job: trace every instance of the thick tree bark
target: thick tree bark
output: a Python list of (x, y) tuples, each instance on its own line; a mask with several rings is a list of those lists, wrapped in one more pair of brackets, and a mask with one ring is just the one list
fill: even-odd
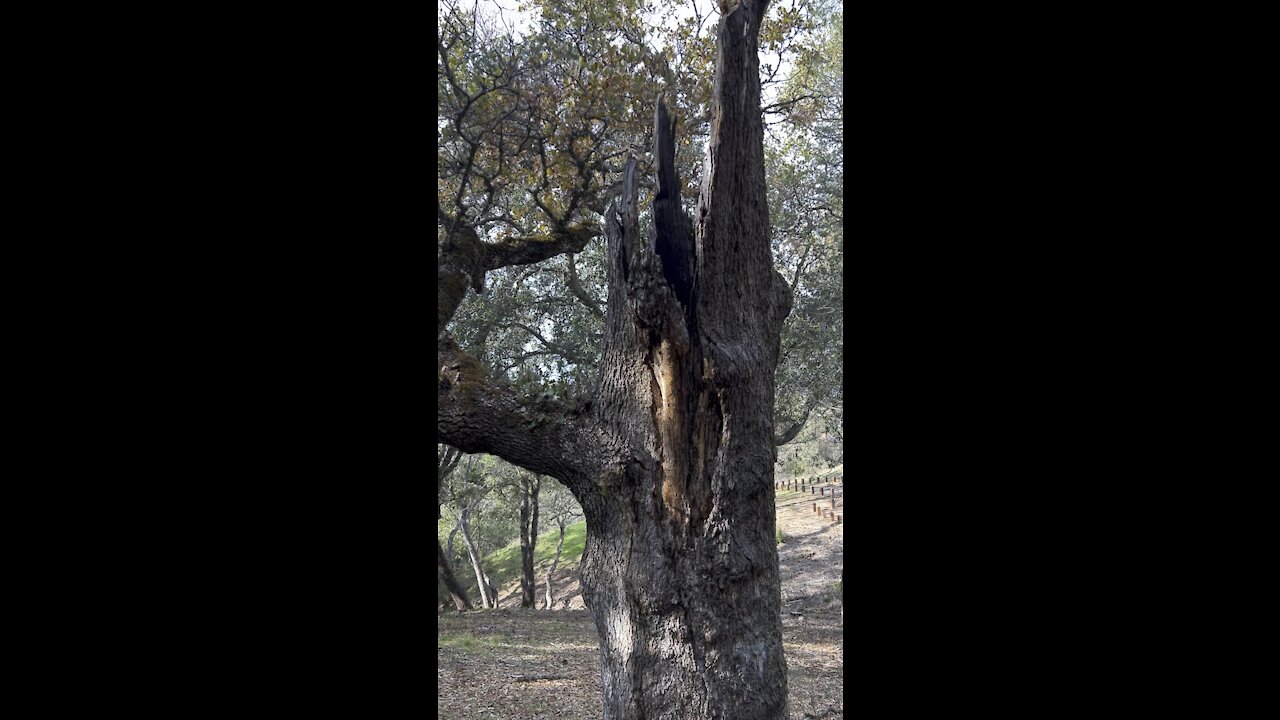
[(557, 518), (557, 522), (559, 529), (559, 536), (556, 551), (549, 569), (547, 575), (545, 586), (545, 609), (549, 610), (553, 609), (554, 598), (553, 595), (553, 580), (563, 548), (565, 532), (565, 525), (563, 516)]
[(756, 37), (763, 3), (744, 2), (721, 19), (709, 161), (691, 246), (676, 192), (679, 186), (671, 159), (672, 129), (660, 108), (655, 132), (659, 188), (654, 204), (655, 236), (651, 245), (641, 240), (634, 182), (625, 177), (623, 199), (608, 219), (610, 291), (601, 387), (602, 418), (637, 451), (605, 470), (601, 494), (583, 506), (588, 522), (583, 568), (584, 595), (601, 635), (606, 719), (786, 718), (786, 665), (782, 648), (780, 589), (774, 531), (774, 383), (781, 324), (790, 309), (790, 288), (772, 266), (764, 175)]
[(541, 480), (537, 475), (521, 478), (521, 489), (520, 530), (522, 570), (521, 574), (522, 608), (535, 608), (536, 585), (534, 575), (534, 564), (537, 534), (538, 512), (538, 498)]
[(774, 533), (774, 381), (781, 325), (791, 307), (790, 287), (773, 268), (764, 173), (758, 49), (759, 24), (767, 2), (744, 0), (721, 16), (708, 160), (695, 223), (681, 212), (673, 158), (675, 138), (664, 106), (658, 109), (655, 148), (658, 180), (652, 234), (641, 235), (634, 157), (626, 166), (621, 199), (606, 210), (608, 294), (599, 387), (593, 403), (573, 407), (522, 400), (508, 387), (486, 375), (443, 334), (440, 343), (439, 438), (468, 452), (489, 452), (566, 484), (583, 507), (588, 529), (581, 567), (583, 596), (595, 619), (602, 647), (603, 717), (607, 720), (782, 720), (787, 717), (787, 669), (782, 646), (780, 583)]

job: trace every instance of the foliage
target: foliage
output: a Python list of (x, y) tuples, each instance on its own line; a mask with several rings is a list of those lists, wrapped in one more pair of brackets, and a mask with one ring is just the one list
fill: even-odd
[[(437, 533), (442, 547), (447, 549), (450, 534), (454, 533), (453, 551), (448, 559), (460, 584), (473, 598), (479, 598), (474, 573), (459, 532), (454, 532), (463, 503), (472, 504), (470, 523), (473, 539), (480, 551), (484, 568), (498, 590), (520, 577), (519, 531), (519, 495), (516, 480), (522, 470), (496, 457), (487, 455), (466, 455), (442, 484), (442, 517), (438, 523)], [(561, 484), (544, 481), (539, 496), (539, 536), (535, 550), (535, 569), (540, 583), (554, 554), (559, 535), (557, 517), (566, 518), (566, 533), (560, 568), (575, 565), (585, 545), (585, 523), (578, 521), (582, 514), (576, 500)], [(441, 603), (448, 598), (442, 586), (436, 595)]]
[[(483, 562), (485, 569), (499, 592), (519, 578), (521, 568), (520, 549), (517, 541), (486, 555)], [(580, 560), (585, 544), (585, 520), (566, 525), (564, 545), (557, 574), (576, 566)], [(545, 578), (545, 573), (553, 558), (560, 533), (557, 527), (539, 535), (535, 552), (535, 574), (540, 585)], [(458, 580), (469, 593), (476, 594), (474, 574), (458, 572)], [(439, 530), (443, 543), (450, 529), (442, 523)], [(442, 589), (438, 589), (438, 602), (444, 602), (447, 598)]]
[[(527, 34), (514, 37), (485, 15), (451, 1), (442, 5), (438, 81), (440, 129), (439, 200), (454, 218), (464, 218), (486, 239), (541, 232), (575, 223), (602, 225), (604, 204), (618, 192), (622, 164), (630, 153), (640, 162), (640, 178), (651, 178), (652, 125), (656, 98), (662, 92), (677, 121), (677, 164), (690, 212), (700, 183), (710, 115), (717, 5), (706, 0), (679, 3), (579, 0), (537, 0), (520, 6), (535, 18)], [(760, 37), (762, 80), (769, 103), (766, 157), (775, 257), (794, 290), (795, 304), (783, 331), (782, 354), (777, 373), (777, 431), (804, 425), (812, 413), (838, 425), (842, 406), (843, 87), (842, 20), (838, 7), (824, 0), (795, 0), (773, 4)], [(601, 241), (575, 255), (491, 271), (483, 293), (469, 293), (454, 317), (452, 332), (461, 346), (523, 390), (571, 400), (588, 395), (596, 383), (606, 294)]]
[(833, 12), (823, 32), (816, 35), (812, 44), (803, 46), (784, 94), (799, 99), (791, 108), (787, 124), (775, 128), (774, 141), (766, 147), (766, 165), (775, 255), (793, 289), (794, 306), (783, 329), (782, 354), (777, 373), (777, 424), (780, 433), (798, 421), (803, 422), (816, 407), (829, 411), (819, 414), (838, 426), (841, 417), (843, 382), (843, 51), (841, 13)]

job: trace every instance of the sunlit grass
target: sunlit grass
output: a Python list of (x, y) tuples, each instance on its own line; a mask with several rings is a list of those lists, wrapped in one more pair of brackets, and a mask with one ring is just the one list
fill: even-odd
[[(506, 547), (489, 554), (485, 559), (485, 569), (496, 586), (500, 588), (511, 582), (518, 580), (521, 570), (520, 546), (518, 540)], [(566, 526), (564, 546), (557, 572), (568, 566), (575, 566), (579, 561), (585, 545), (585, 521)], [(537, 541), (534, 555), (535, 577), (541, 582), (554, 557), (559, 534), (558, 527), (550, 532), (540, 535)]]
[(497, 640), (487, 637), (480, 637), (469, 635), (460, 635), (456, 636), (438, 635), (438, 649), (446, 648), (463, 649), (469, 650), (478, 648), (484, 646), (495, 646), (500, 644)]
[[(488, 554), (484, 560), (484, 569), (499, 592), (510, 583), (518, 581), (521, 570), (521, 563), (519, 541), (517, 540), (506, 547)], [(578, 566), (585, 544), (585, 520), (566, 526), (563, 550), (557, 568), (557, 577), (561, 577), (561, 571)], [(539, 536), (535, 549), (535, 578), (540, 587), (545, 580), (547, 571), (554, 557), (560, 531), (556, 528)], [(464, 561), (454, 568), (455, 575), (474, 602), (478, 599), (474, 575), (469, 562)], [(443, 591), (439, 591), (440, 598), (445, 598)]]

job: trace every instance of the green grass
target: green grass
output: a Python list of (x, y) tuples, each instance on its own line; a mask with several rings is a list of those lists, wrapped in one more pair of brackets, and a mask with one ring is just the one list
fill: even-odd
[(438, 649), (443, 648), (449, 648), (474, 649), (483, 646), (493, 646), (497, 644), (494, 639), (487, 637), (478, 637), (470, 635), (451, 636), (445, 635), (438, 635)]
[(783, 533), (780, 528), (775, 530), (775, 536), (776, 544), (784, 544), (787, 539), (784, 533)]
[[(488, 554), (484, 560), (484, 569), (500, 593), (509, 584), (518, 581), (521, 570), (520, 546), (518, 540), (506, 547)], [(557, 578), (565, 568), (578, 566), (585, 544), (585, 520), (565, 527), (564, 545), (557, 569)], [(543, 582), (556, 550), (559, 534), (558, 527), (539, 536), (535, 549), (535, 579), (539, 584)], [(453, 569), (456, 576), (475, 602), (478, 598), (473, 569), (468, 561)], [(439, 593), (441, 598), (448, 596)]]
[[(484, 562), (484, 567), (496, 587), (501, 588), (512, 582), (518, 581), (521, 569), (520, 547), (518, 540), (510, 545), (487, 555)], [(564, 546), (557, 572), (568, 566), (576, 566), (579, 561), (585, 545), (585, 521), (566, 526)], [(534, 562), (536, 578), (540, 581), (544, 578), (554, 556), (559, 534), (558, 528), (539, 536), (536, 544)]]

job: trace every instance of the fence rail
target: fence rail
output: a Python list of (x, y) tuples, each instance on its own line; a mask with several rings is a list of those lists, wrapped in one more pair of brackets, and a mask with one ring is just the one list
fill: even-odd
[(820, 498), (819, 502), (812, 503), (815, 514), (819, 514), (825, 519), (829, 519), (836, 523), (843, 522), (844, 492), (842, 472), (825, 475), (819, 475), (812, 478), (795, 478), (775, 482), (775, 489), (806, 494)]

